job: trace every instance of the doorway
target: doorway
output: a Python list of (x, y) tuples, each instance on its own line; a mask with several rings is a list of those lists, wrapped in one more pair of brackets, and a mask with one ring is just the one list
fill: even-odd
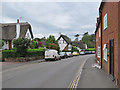
[(114, 77), (114, 39), (112, 39), (109, 41), (110, 49), (110, 77), (111, 75), (113, 79)]

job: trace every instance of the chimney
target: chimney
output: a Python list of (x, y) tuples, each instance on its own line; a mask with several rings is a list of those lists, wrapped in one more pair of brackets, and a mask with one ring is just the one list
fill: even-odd
[(19, 19), (17, 19), (17, 23), (19, 23)]
[(16, 39), (19, 38), (20, 34), (20, 26), (19, 19), (17, 19), (16, 30)]

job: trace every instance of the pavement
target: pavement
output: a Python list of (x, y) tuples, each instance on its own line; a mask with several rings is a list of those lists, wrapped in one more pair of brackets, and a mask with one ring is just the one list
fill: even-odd
[(104, 71), (103, 69), (99, 69), (99, 68), (100, 67), (96, 68), (92, 66), (96, 64), (95, 59), (95, 57), (91, 57), (90, 59), (89, 57), (89, 61), (88, 59), (83, 68), (83, 69), (79, 82), (77, 87), (80, 88), (117, 88), (117, 86), (115, 84), (110, 78)]

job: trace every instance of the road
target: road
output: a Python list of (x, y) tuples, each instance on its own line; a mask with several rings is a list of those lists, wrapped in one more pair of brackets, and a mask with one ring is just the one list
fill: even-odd
[(86, 62), (84, 61), (89, 60), (90, 57), (94, 57), (94, 55), (85, 55), (83, 56), (78, 56), (70, 58), (64, 59), (57, 61), (50, 61), (38, 63), (28, 64), (13, 68), (5, 70), (2, 73), (2, 84), (3, 88), (68, 88), (76, 76), (82, 67), (81, 66)]

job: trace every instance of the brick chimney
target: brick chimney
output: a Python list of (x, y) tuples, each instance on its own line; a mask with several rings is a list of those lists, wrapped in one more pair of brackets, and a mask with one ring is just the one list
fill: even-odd
[(19, 23), (19, 19), (17, 19), (17, 23)]

